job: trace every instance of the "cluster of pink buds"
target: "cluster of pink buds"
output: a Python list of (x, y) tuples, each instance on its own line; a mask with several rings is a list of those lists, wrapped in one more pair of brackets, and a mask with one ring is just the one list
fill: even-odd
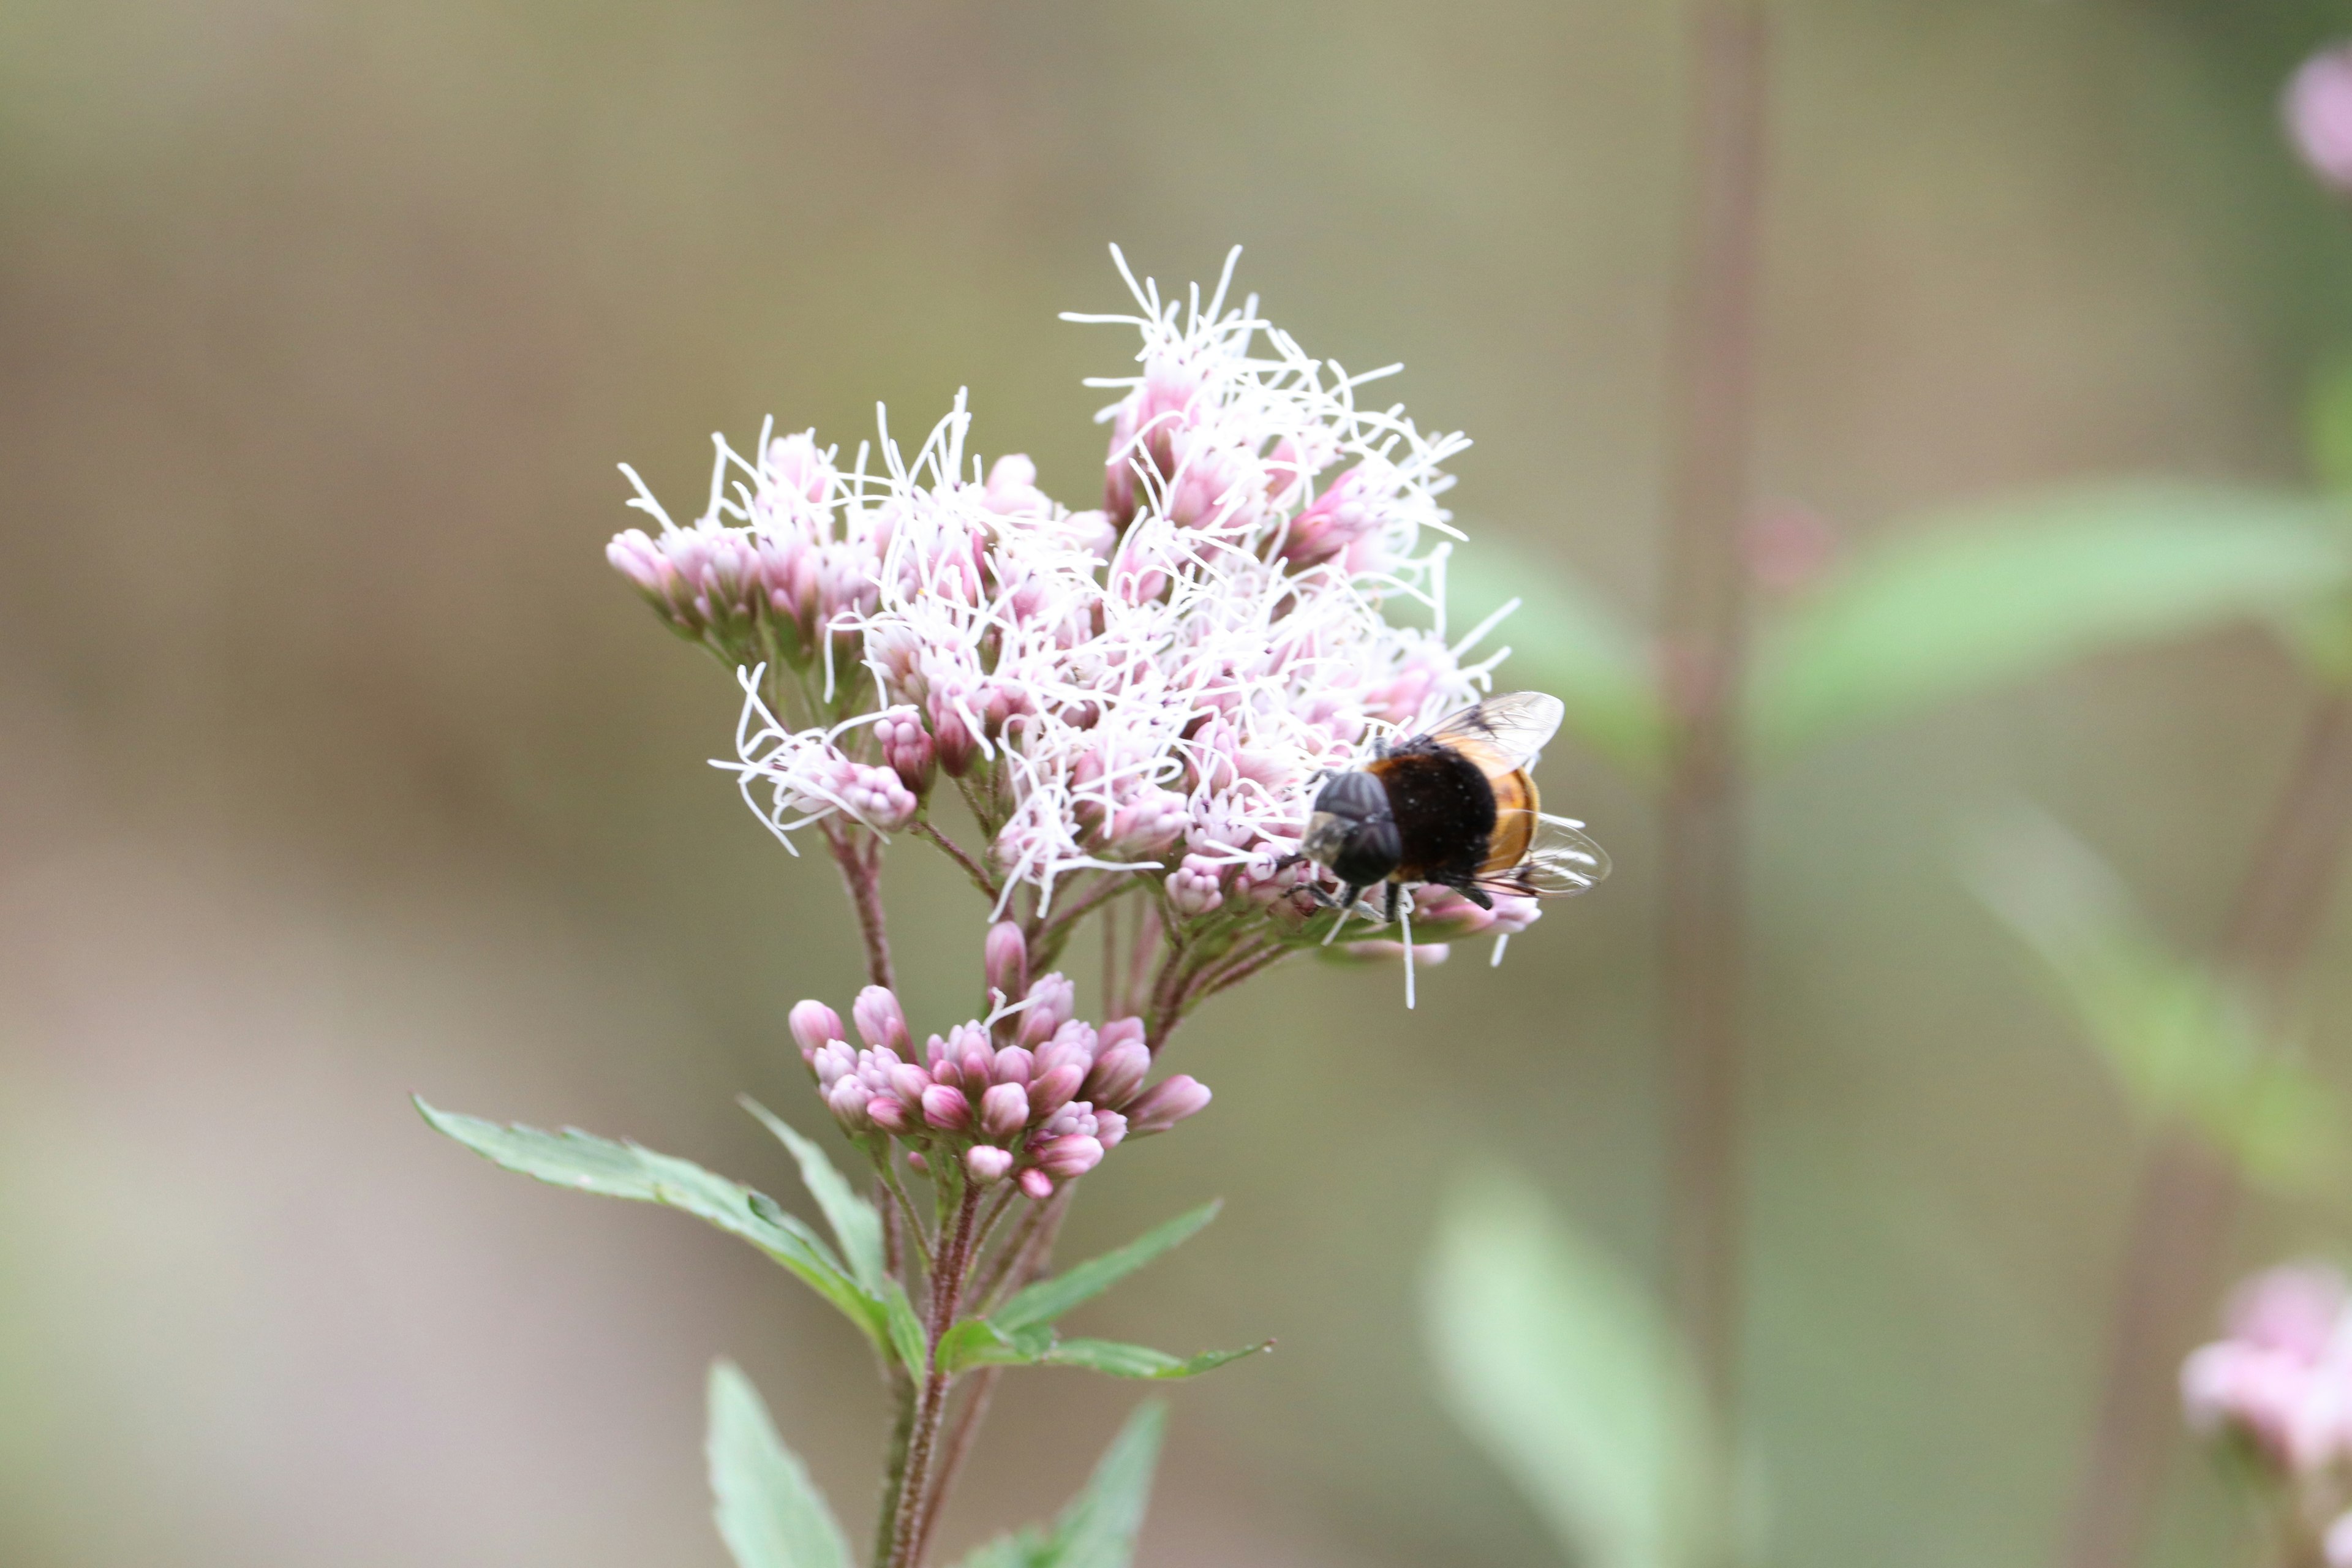
[(804, 999), (790, 1014), (790, 1030), (834, 1117), (854, 1139), (880, 1134), (909, 1145), (919, 1169), (943, 1158), (958, 1161), (970, 1179), (987, 1186), (1011, 1178), (1032, 1199), (1048, 1197), (1059, 1184), (1087, 1173), (1125, 1139), (1163, 1131), (1208, 1105), (1211, 1091), (1187, 1074), (1145, 1086), (1153, 1061), (1140, 1017), (1118, 1018), (1097, 1026), (1074, 1016), (1075, 987), (1058, 972), (1025, 983), (1025, 951), (1018, 926), (1004, 921), (992, 930), (987, 946), (994, 1012), (929, 1037), (919, 1059), (901, 1003), (887, 988), (868, 985), (852, 1006), (852, 1025), (864, 1048), (851, 1047), (837, 1013), (821, 1002)]
[[(616, 535), (607, 547), (608, 561), (633, 583), (674, 630), (740, 664), (777, 661), (804, 668), (815, 659), (825, 627), (840, 632), (842, 620), (873, 607), (876, 574), (889, 543), (889, 517), (837, 519), (835, 500), (842, 486), (828, 452), (818, 449), (811, 433), (763, 440), (755, 461), (731, 460), (751, 477), (738, 501), (726, 501), (715, 481), (710, 511), (689, 527), (677, 527), (625, 465), (639, 493), (633, 505), (659, 520), (658, 533), (631, 528)], [(731, 456), (721, 447), (721, 477)]]
[(2184, 1405), (2192, 1427), (2241, 1444), (2294, 1500), (2296, 1525), (2323, 1542), (2329, 1568), (2352, 1568), (2352, 1309), (2344, 1278), (2331, 1268), (2304, 1265), (2273, 1269), (2251, 1279), (2235, 1293), (2227, 1313), (2225, 1337), (2194, 1351), (2181, 1369)]

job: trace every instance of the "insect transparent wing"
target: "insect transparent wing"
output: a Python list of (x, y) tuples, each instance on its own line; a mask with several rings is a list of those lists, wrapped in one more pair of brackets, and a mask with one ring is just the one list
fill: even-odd
[(1452, 714), (1421, 739), (1454, 749), (1474, 759), (1489, 776), (1499, 776), (1529, 766), (1556, 732), (1564, 716), (1564, 703), (1547, 692), (1519, 691), (1498, 695)]
[(1588, 890), (1608, 877), (1612, 864), (1606, 852), (1574, 823), (1548, 816), (1538, 818), (1528, 851), (1515, 867), (1480, 878), (1480, 885), (1490, 889), (1526, 895), (1571, 895)]

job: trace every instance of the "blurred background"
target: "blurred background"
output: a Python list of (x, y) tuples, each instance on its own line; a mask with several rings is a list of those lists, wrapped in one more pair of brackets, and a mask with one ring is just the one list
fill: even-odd
[[(1213, 276), (1223, 255), (1312, 353), (1408, 368), (1395, 387), (1423, 424), (1470, 431), (1457, 512), (1643, 625), (1654, 605), (1666, 323), (1684, 185), (1683, 23), (1670, 4), (676, 4), (13, 0), (0, 28), (0, 1560), (15, 1568), (719, 1563), (699, 1459), (703, 1367), (739, 1357), (846, 1518), (866, 1516), (883, 1408), (855, 1336), (760, 1258), (674, 1215), (590, 1202), (499, 1174), (426, 1131), (404, 1099), (631, 1137), (795, 1196), (782, 1153), (731, 1102), (746, 1089), (816, 1127), (782, 1021), (804, 994), (846, 1006), (860, 968), (829, 867), (787, 858), (703, 760), (728, 750), (736, 702), (724, 673), (668, 637), (603, 560), (631, 461), (686, 516), (703, 493), (713, 429), (748, 440), (764, 415), (854, 447), (880, 400), (917, 432), (971, 385), (978, 450), (1032, 453), (1052, 494), (1090, 505), (1104, 449), (1082, 375), (1119, 373), (1130, 340), (1055, 315), (1122, 304), (1106, 241), (1165, 284)], [(1746, 1381), (1779, 1563), (1816, 1567), (2046, 1561), (2086, 1431), (2138, 1134), (2125, 1099), (1955, 869), (1954, 836), (1986, 807), (2027, 797), (2082, 828), (2179, 943), (2209, 942), (2312, 698), (2308, 678), (2247, 630), (2094, 658), (1815, 749), (1759, 781)], [(2278, 139), (2279, 84), (2352, 13), (2289, 0), (1790, 0), (1779, 7), (1759, 482), (1855, 550), (1949, 502), (2071, 478), (2147, 474), (2295, 486), (2312, 368), (2352, 340), (2352, 235)], [(1570, 741), (1545, 761), (1546, 800), (1591, 820), (1619, 869), (1599, 894), (1556, 909), (1496, 973), (1465, 951), (1402, 1013), (1397, 984), (1304, 963), (1212, 1005), (1181, 1044), (1215, 1109), (1090, 1181), (1074, 1253), (1220, 1193), (1224, 1220), (1088, 1320), (1095, 1331), (1184, 1349), (1279, 1337), (1278, 1352), (1181, 1388), (1145, 1564), (1553, 1563), (1539, 1521), (1444, 1416), (1421, 1343), (1414, 1284), (1448, 1178), (1476, 1159), (1506, 1160), (1637, 1269), (1659, 1265), (1653, 813), (1643, 785)], [(1059, 1502), (1135, 1396), (1070, 1372), (1014, 1378), (947, 1528), (951, 1547)], [(966, 952), (977, 897), (932, 858), (902, 850), (889, 868), (902, 943)], [(2228, 1494), (2185, 1449), (2168, 1487), (2159, 1559), (2217, 1562), (2235, 1527)], [(2249, 1210), (2240, 1260), (2326, 1246), (2352, 1213), (2326, 1193)], [(2347, 932), (2330, 929), (2304, 1005), (2320, 1072), (2343, 1079)], [(919, 1019), (961, 1017), (978, 976), (910, 965)]]

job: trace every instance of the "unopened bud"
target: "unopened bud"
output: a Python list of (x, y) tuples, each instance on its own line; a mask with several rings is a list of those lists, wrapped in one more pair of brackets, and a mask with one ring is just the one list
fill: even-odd
[(1120, 1112), (1109, 1110), (1097, 1110), (1095, 1113), (1097, 1127), (1096, 1135), (1106, 1151), (1115, 1148), (1127, 1136), (1129, 1130), (1127, 1120)]
[(921, 1095), (920, 1104), (925, 1121), (934, 1127), (949, 1131), (961, 1131), (971, 1122), (971, 1106), (961, 1090), (941, 1084), (936, 1084)]
[(1211, 1089), (1190, 1076), (1179, 1074), (1160, 1082), (1124, 1108), (1130, 1134), (1139, 1136), (1163, 1131), (1204, 1108), (1212, 1099)]
[(1040, 1170), (1032, 1167), (1023, 1171), (1017, 1179), (1017, 1184), (1024, 1194), (1033, 1200), (1041, 1201), (1050, 1196), (1055, 1189), (1052, 1179)]
[(1016, 1046), (997, 1051), (992, 1070), (995, 1082), (1027, 1085), (1035, 1074), (1034, 1058), (1027, 1049)]
[(932, 1076), (920, 1068), (908, 1064), (891, 1070), (889, 1075), (891, 1088), (898, 1097), (911, 1106), (919, 1104), (934, 1085)]
[(1099, 1053), (1083, 1088), (1087, 1099), (1099, 1106), (1119, 1107), (1134, 1098), (1151, 1067), (1151, 1056), (1139, 1040), (1127, 1040)]
[(1054, 1037), (1062, 1026), (1070, 1020), (1075, 1011), (1075, 984), (1065, 975), (1057, 972), (1044, 975), (1027, 989), (1028, 1005), (1022, 1016), (1018, 1043), (1034, 1047)]
[(1028, 1123), (1032, 1108), (1027, 1091), (1018, 1084), (1004, 1083), (990, 1088), (982, 1098), (980, 1122), (982, 1132), (989, 1137), (998, 1139), (1008, 1138)]
[(880, 985), (868, 985), (862, 990), (853, 1005), (853, 1019), (862, 1038), (871, 1047), (887, 1047), (905, 1055), (910, 1048), (911, 1040), (903, 1008), (893, 992)]
[(919, 797), (928, 794), (934, 778), (936, 761), (935, 748), (918, 709), (904, 705), (888, 710), (877, 722), (876, 731), (884, 758), (908, 792)]
[(867, 1108), (874, 1096), (854, 1076), (839, 1079), (827, 1096), (828, 1108), (845, 1129), (854, 1133), (862, 1131), (872, 1123)]
[(988, 985), (1007, 999), (1025, 995), (1028, 989), (1026, 945), (1019, 924), (1010, 921), (997, 922), (989, 929), (983, 945), (983, 964)]
[(876, 1127), (894, 1135), (902, 1135), (915, 1130), (919, 1121), (908, 1110), (908, 1104), (894, 1094), (877, 1094), (866, 1101), (866, 1111), (868, 1118)]
[(810, 998), (795, 1004), (788, 1015), (788, 1027), (798, 1047), (803, 1061), (813, 1067), (816, 1052), (830, 1041), (845, 1038), (839, 1016), (832, 1008)]
[(1038, 1117), (1048, 1117), (1075, 1099), (1083, 1084), (1086, 1074), (1085, 1068), (1074, 1063), (1064, 1063), (1045, 1072), (1030, 1086), (1028, 1096), (1033, 1114)]
[(982, 1185), (992, 1185), (1003, 1179), (1011, 1168), (1014, 1156), (1008, 1151), (992, 1145), (980, 1144), (968, 1149), (963, 1157), (967, 1172), (975, 1182)]
[(1104, 1154), (1103, 1145), (1096, 1137), (1079, 1134), (1056, 1138), (1044, 1147), (1038, 1156), (1038, 1166), (1052, 1175), (1066, 1179), (1084, 1174), (1100, 1163)]

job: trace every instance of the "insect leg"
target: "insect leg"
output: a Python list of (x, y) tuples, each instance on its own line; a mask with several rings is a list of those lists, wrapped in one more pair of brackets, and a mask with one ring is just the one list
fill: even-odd
[(1493, 900), (1486, 891), (1474, 883), (1465, 882), (1456, 885), (1455, 890), (1459, 891), (1463, 896), (1480, 909), (1492, 910)]
[(1386, 884), (1384, 916), (1386, 922), (1393, 924), (1398, 921), (1400, 897), (1402, 884), (1392, 880)]

